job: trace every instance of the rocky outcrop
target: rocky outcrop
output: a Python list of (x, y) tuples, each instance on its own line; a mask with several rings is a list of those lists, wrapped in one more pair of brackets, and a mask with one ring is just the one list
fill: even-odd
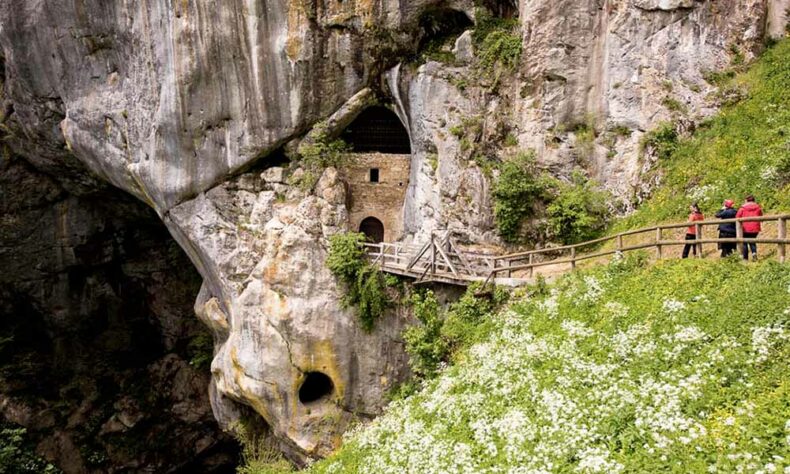
[[(285, 170), (267, 170), (272, 152), (306, 134), (312, 125), (341, 109), (339, 128), (370, 98), (363, 90), (368, 86), (389, 98), (410, 132), (413, 155), (403, 221), (410, 238), (420, 240), (433, 229), (457, 228), (473, 243), (496, 242), (489, 189), (495, 173), (484, 163), (525, 149), (535, 150), (540, 166), (563, 178), (579, 165), (615, 192), (622, 210), (628, 210), (643, 169), (638, 145), (642, 135), (663, 120), (697, 120), (715, 111), (714, 86), (705, 80), (706, 74), (754, 56), (767, 36), (785, 34), (787, 0), (551, 0), (482, 2), (497, 15), (517, 15), (523, 51), (515, 71), (492, 80), (475, 67), (475, 44), (469, 32), (457, 38), (451, 63), (414, 64), (414, 50), (427, 44), (425, 36), (447, 33), (432, 19), (451, 9), (452, 29), (476, 16), (473, 1), (396, 0), (339, 2), (236, 0), (229, 2), (106, 2), (90, 0), (19, 2), (0, 0), (0, 46), (4, 88), (0, 120), (3, 138), (38, 170), (54, 175), (69, 192), (84, 192), (112, 184), (138, 197), (156, 210), (204, 278), (196, 312), (214, 333), (213, 400), (215, 414), (226, 427), (240, 417), (240, 405), (252, 407), (268, 424), (292, 458), (300, 460), (329, 453), (355, 413), (372, 416), (381, 408), (386, 387), (404, 375), (405, 359), (398, 335), (405, 315), (390, 314), (371, 335), (360, 331), (351, 309), (343, 307), (338, 285), (324, 267), (327, 237), (347, 227), (345, 189), (334, 171), (327, 169), (313, 193), (288, 184)], [(317, 398), (299, 396), (308, 380), (323, 388)]]

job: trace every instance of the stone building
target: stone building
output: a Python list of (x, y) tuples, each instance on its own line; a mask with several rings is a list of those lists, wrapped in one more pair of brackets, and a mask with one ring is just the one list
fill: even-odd
[(365, 109), (343, 133), (342, 137), (352, 148), (350, 163), (342, 172), (349, 186), (349, 216), (351, 229), (365, 233), (372, 242), (394, 241), (401, 237), (403, 229), (403, 207), (407, 189), (410, 170), (411, 148), (408, 134), (397, 115), (385, 107), (376, 106)]

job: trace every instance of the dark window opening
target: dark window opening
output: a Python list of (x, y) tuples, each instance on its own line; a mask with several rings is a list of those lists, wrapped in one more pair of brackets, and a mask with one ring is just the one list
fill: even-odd
[(378, 183), (379, 181), (379, 169), (375, 168), (371, 168), (370, 171), (369, 177), (369, 181), (373, 183)]
[(330, 395), (334, 388), (333, 383), (329, 376), (320, 372), (308, 372), (299, 390), (299, 399), (301, 403), (305, 404), (318, 401)]
[(482, 4), (486, 9), (490, 11), (493, 16), (497, 18), (512, 19), (519, 17), (518, 2), (515, 0), (483, 0)]
[(438, 9), (430, 9), (423, 13), (419, 20), (420, 32), (421, 34), (418, 48), (420, 51), (441, 49), (442, 47), (447, 45), (452, 46), (449, 40), (454, 40), (466, 30), (474, 27), (474, 24), (465, 12), (444, 8)]
[(374, 243), (380, 243), (384, 241), (384, 227), (381, 221), (374, 217), (366, 217), (360, 224), (359, 231), (364, 234), (369, 242)]
[(346, 128), (341, 137), (344, 141), (350, 145), (355, 152), (377, 152), (395, 154), (410, 154), (411, 150), (409, 137), (407, 131), (396, 114), (387, 108), (379, 106), (374, 106), (365, 110)]

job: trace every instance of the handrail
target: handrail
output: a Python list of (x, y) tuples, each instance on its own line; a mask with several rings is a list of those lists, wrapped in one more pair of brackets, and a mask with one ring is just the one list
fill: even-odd
[[(488, 284), (497, 274), (505, 272), (511, 275), (513, 271), (530, 270), (534, 268), (553, 264), (570, 263), (574, 268), (577, 261), (640, 249), (656, 247), (658, 259), (662, 258), (661, 252), (662, 246), (671, 246), (691, 244), (697, 246), (701, 256), (702, 244), (723, 243), (732, 243), (741, 244), (754, 243), (777, 244), (779, 248), (778, 255), (780, 262), (784, 262), (786, 257), (786, 246), (790, 244), (790, 239), (787, 238), (786, 224), (790, 218), (790, 214), (773, 215), (697, 221), (688, 221), (681, 223), (660, 224), (655, 226), (627, 231), (576, 244), (503, 255), (495, 259), (507, 262), (512, 265), (497, 267), (491, 270), (484, 284)], [(699, 231), (697, 235), (702, 235), (702, 227), (708, 225), (719, 225), (727, 223), (736, 223), (736, 238), (729, 238), (697, 239), (688, 241), (684, 240), (662, 240), (661, 235), (662, 231), (689, 227), (693, 225)], [(743, 238), (743, 222), (775, 222), (779, 223), (778, 238)], [(575, 256), (575, 250), (581, 247), (612, 240), (616, 240), (618, 249), (579, 256)], [(623, 237), (640, 234), (655, 231), (656, 237), (653, 242), (625, 247), (621, 244)], [(549, 260), (542, 262), (533, 262), (534, 255), (556, 252), (570, 249), (572, 253), (570, 258)], [(524, 257), (530, 257), (530, 263), (518, 265), (511, 264), (524, 259)]]
[[(383, 242), (362, 244), (370, 261), (385, 271), (414, 277), (418, 282), (441, 281), (464, 285), (482, 278), (487, 273), (484, 285), (496, 279), (497, 275), (505, 273), (511, 278), (514, 272), (528, 271), (528, 278), (534, 276), (534, 269), (550, 265), (569, 264), (575, 270), (577, 262), (642, 249), (655, 248), (657, 259), (663, 258), (662, 248), (690, 244), (695, 246), (699, 257), (703, 256), (703, 244), (735, 243), (741, 246), (750, 243), (778, 245), (778, 257), (781, 262), (785, 261), (787, 248), (790, 244), (787, 232), (787, 223), (790, 219), (790, 214), (774, 215), (662, 224), (623, 232), (575, 244), (501, 255), (459, 249), (449, 231), (431, 233), (430, 240), (423, 245)], [(779, 222), (777, 237), (743, 238), (743, 222)], [(719, 225), (726, 223), (736, 223), (736, 236), (725, 238), (703, 238), (703, 226)], [(662, 235), (663, 231), (689, 227), (695, 227), (698, 240), (668, 240)], [(623, 238), (651, 232), (655, 234), (651, 241), (630, 245), (624, 245)], [(617, 245), (596, 252), (580, 254), (577, 250), (581, 248), (615, 240)], [(534, 257), (568, 251), (567, 255), (546, 259), (538, 259)], [(520, 276), (517, 281), (524, 280)]]

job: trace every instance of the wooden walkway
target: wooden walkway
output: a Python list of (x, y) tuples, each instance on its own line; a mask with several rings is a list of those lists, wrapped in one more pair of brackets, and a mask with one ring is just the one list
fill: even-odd
[[(694, 222), (698, 238), (694, 241), (684, 241), (685, 232), (678, 238), (666, 238), (667, 232), (688, 227), (690, 222), (660, 225), (621, 233), (577, 244), (515, 253), (498, 255), (468, 250), (459, 244), (449, 231), (432, 235), (430, 240), (421, 246), (393, 243), (364, 244), (371, 262), (385, 272), (415, 279), (416, 283), (442, 283), (465, 286), (473, 282), (493, 283), (499, 285), (518, 286), (532, 282), (540, 272), (540, 268), (552, 268), (554, 275), (574, 270), (579, 262), (647, 249), (654, 249), (656, 259), (669, 258), (669, 249), (691, 243), (696, 244), (697, 258), (713, 255), (718, 257), (718, 252), (710, 252), (711, 246), (723, 243), (736, 243), (738, 255), (745, 243), (756, 243), (761, 246), (760, 255), (765, 256), (765, 244), (776, 246), (776, 256), (780, 262), (785, 262), (787, 247), (790, 243), (787, 233), (787, 223), (790, 219), (790, 214), (723, 220), (719, 219)], [(743, 222), (757, 221), (768, 224), (757, 239), (743, 238)], [(717, 225), (729, 222), (736, 223), (736, 238), (705, 237), (706, 228), (712, 235), (717, 235)], [(601, 248), (602, 249), (584, 254), (583, 250)], [(775, 237), (764, 237), (766, 233), (775, 234)]]

